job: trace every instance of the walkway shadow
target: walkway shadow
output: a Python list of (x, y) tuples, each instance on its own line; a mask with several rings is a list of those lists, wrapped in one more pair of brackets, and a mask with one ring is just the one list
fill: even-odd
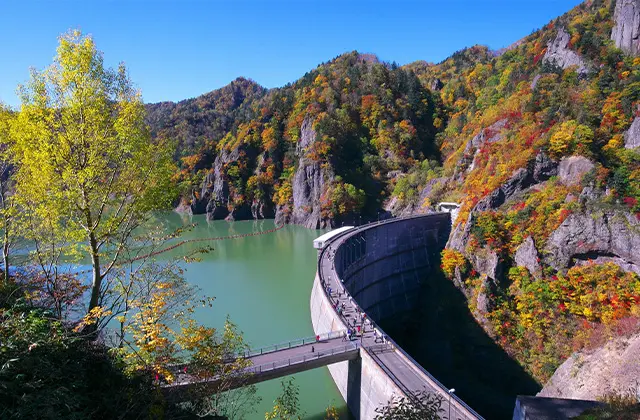
[(380, 321), (382, 328), (417, 361), (447, 387), (456, 389), (456, 394), (475, 410), (487, 419), (511, 419), (517, 395), (534, 395), (542, 388), (525, 370), (493, 341), (476, 321), (468, 308), (466, 297), (439, 270), (428, 278), (422, 290), (418, 308), (404, 316)]

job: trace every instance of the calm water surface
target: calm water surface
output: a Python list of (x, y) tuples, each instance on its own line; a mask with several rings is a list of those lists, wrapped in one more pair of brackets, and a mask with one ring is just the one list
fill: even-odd
[[(275, 232), (251, 237), (210, 242), (216, 250), (201, 256), (201, 261), (186, 265), (186, 279), (201, 289), (202, 293), (216, 298), (212, 308), (202, 308), (195, 314), (198, 321), (209, 326), (222, 327), (227, 314), (236, 323), (251, 347), (259, 347), (288, 341), (292, 339), (314, 335), (310, 318), (309, 300), (316, 267), (317, 254), (311, 241), (323, 232), (296, 226), (287, 226)], [(326, 367), (294, 375), (300, 390), (301, 407), (309, 419), (322, 418), (327, 405), (337, 406), (346, 418), (344, 403)], [(219, 221), (207, 222), (204, 216), (185, 217), (175, 214), (168, 214), (161, 220), (172, 228), (195, 222), (198, 227), (182, 235), (181, 239), (215, 237), (269, 230), (275, 227), (273, 220), (231, 222)], [(258, 393), (262, 399), (255, 413), (249, 415), (248, 419), (264, 419), (264, 414), (272, 408), (274, 398), (280, 393), (280, 379), (258, 384)], [(171, 253), (175, 255), (183, 255), (203, 244), (186, 244)]]

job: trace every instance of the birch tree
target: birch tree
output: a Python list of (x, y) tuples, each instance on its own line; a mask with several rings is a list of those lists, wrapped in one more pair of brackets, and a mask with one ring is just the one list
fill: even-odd
[(29, 229), (23, 233), (28, 238), (38, 238), (40, 224), (46, 224), (48, 232), (57, 231), (69, 249), (68, 254), (90, 259), (92, 274), (88, 314), (100, 306), (108, 288), (104, 279), (122, 262), (124, 252), (134, 241), (133, 231), (144, 225), (154, 211), (169, 207), (174, 197), (170, 178), (175, 169), (171, 159), (171, 149), (165, 144), (152, 142), (144, 119), (145, 111), (141, 95), (134, 87), (123, 64), (115, 70), (105, 67), (102, 53), (98, 51), (93, 39), (75, 30), (61, 36), (53, 63), (42, 71), (32, 70), (30, 79), (26, 85), (20, 86), (21, 108), (11, 130), (17, 164), (16, 196), (30, 221)]

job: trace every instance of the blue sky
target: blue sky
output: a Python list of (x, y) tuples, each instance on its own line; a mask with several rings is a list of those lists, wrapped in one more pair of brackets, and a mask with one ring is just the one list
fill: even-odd
[(355, 50), (376, 54), (380, 59), (405, 64), (416, 60), (439, 61), (465, 46), (483, 44), (495, 49), (507, 46), (578, 4), (579, 0), (395, 0), (391, 1), (327, 0), (322, 2), (308, 0), (234, 1), (210, 0), (156, 1), (146, 0), (24, 1), (4, 0), (0, 8), (0, 101), (17, 107), (16, 85), (27, 81), (29, 67), (42, 68), (52, 62), (59, 34), (75, 27), (94, 36), (99, 49), (104, 52), (106, 64), (113, 66), (123, 60), (147, 102), (186, 99), (223, 86), (238, 76), (248, 77), (267, 87), (278, 87), (295, 80), (314, 67), (344, 52)]

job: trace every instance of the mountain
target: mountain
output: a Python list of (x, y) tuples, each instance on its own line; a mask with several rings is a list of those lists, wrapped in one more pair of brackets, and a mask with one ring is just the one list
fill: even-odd
[[(423, 161), (436, 167), (440, 155), (435, 143), (437, 131), (438, 98), (422, 85), (413, 71), (377, 61), (377, 57), (352, 52), (338, 57), (306, 74), (293, 84), (266, 92), (246, 81), (236, 81), (220, 90), (177, 104), (149, 104), (151, 132), (178, 139), (182, 169), (177, 178), (183, 185), (185, 194), (180, 209), (197, 213), (206, 213), (209, 218), (243, 219), (275, 216), (278, 222), (301, 224), (311, 228), (328, 227), (361, 217), (374, 218), (389, 193), (388, 188), (395, 178)], [(219, 98), (232, 98), (218, 105)]]
[(250, 107), (254, 102), (264, 96), (267, 90), (250, 80), (243, 78), (237, 78), (227, 86), (192, 99), (183, 100), (177, 103), (169, 102), (163, 102), (147, 105), (147, 121), (152, 131), (152, 136), (156, 137), (160, 136), (177, 140), (177, 156), (185, 156), (193, 153), (202, 147), (206, 139), (222, 138), (233, 126), (235, 121), (248, 120), (253, 118), (255, 111)]
[(500, 52), (479, 45), (457, 52), (439, 64), (419, 62), (400, 67), (353, 51), (319, 66), (291, 85), (266, 91), (253, 85), (236, 99), (217, 104), (237, 89), (230, 86), (184, 103), (150, 105), (152, 130), (159, 135), (176, 136), (181, 145), (181, 172), (175, 177), (185, 188), (181, 210), (207, 214), (211, 218), (275, 217), (278, 222), (300, 224), (313, 228), (334, 226), (361, 218), (370, 219), (383, 212), (403, 214), (432, 210), (437, 201), (454, 201), (462, 205), (442, 261), (442, 269), (467, 298), (471, 312), (486, 331), (541, 384), (576, 350), (598, 347), (609, 337), (628, 336), (640, 331), (640, 61), (640, 0), (589, 0)]

